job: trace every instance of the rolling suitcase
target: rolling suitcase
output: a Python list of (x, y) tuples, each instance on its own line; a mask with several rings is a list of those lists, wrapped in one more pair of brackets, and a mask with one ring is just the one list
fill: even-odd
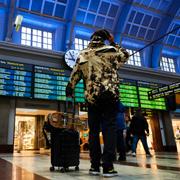
[[(72, 105), (71, 119), (72, 124), (71, 122), (68, 126), (63, 126), (66, 128), (55, 128), (51, 133), (51, 164), (50, 171), (54, 171), (55, 169), (55, 167), (61, 167), (61, 172), (67, 172), (69, 169), (69, 167), (75, 167), (76, 172), (78, 169), (79, 171), (79, 166), (80, 160), (79, 162), (80, 154), (80, 139), (78, 131), (75, 130), (73, 120), (75, 116), (75, 103), (73, 100)], [(71, 120), (66, 117), (68, 117), (68, 100), (66, 103), (65, 114), (64, 118), (65, 117), (67, 122)]]
[(80, 152), (79, 137), (79, 133), (76, 131), (77, 130), (64, 128), (51, 134), (51, 164), (50, 171), (54, 171), (55, 169), (55, 167), (61, 167), (61, 172), (63, 172), (68, 171), (69, 167), (75, 166), (75, 170), (79, 170), (79, 156)]

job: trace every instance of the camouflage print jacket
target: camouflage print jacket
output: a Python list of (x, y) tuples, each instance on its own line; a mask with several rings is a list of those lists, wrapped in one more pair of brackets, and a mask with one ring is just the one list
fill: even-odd
[(119, 100), (119, 87), (118, 68), (128, 60), (129, 54), (122, 48), (116, 45), (117, 46), (110, 46), (102, 44), (96, 45), (98, 44), (93, 44), (93, 42), (91, 42), (88, 46), (88, 48), (81, 51), (70, 77), (70, 82), (69, 82), (67, 87), (74, 89), (79, 80), (82, 79), (84, 80), (85, 92), (85, 97), (88, 102), (92, 104), (94, 104), (96, 100), (103, 92), (108, 91), (112, 93), (115, 99)]

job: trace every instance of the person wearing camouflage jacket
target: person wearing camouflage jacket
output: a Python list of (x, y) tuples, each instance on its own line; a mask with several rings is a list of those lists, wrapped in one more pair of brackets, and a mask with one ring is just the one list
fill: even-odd
[[(104, 30), (98, 30), (91, 36), (91, 40), (87, 48), (81, 51), (71, 74), (69, 82), (66, 89), (66, 96), (72, 96), (75, 86), (82, 78), (84, 82), (85, 95), (88, 105), (88, 114), (89, 136), (89, 143), (91, 163), (91, 168), (89, 171), (90, 174), (100, 174), (100, 163), (101, 157), (103, 164), (103, 176), (114, 176), (118, 174), (113, 168), (113, 162), (115, 153), (116, 125), (115, 119), (116, 115), (119, 98), (119, 82), (118, 71), (119, 67), (123, 64), (128, 60), (129, 54), (122, 48), (118, 45), (114, 43), (112, 35), (108, 31)], [(103, 135), (104, 145), (103, 155), (101, 155), (101, 151), (99, 137), (99, 133), (101, 129), (102, 123), (104, 127), (102, 130)], [(105, 40), (109, 41), (111, 45), (105, 45)]]
[(128, 54), (124, 49), (117, 45), (115, 46), (110, 46), (104, 45), (101, 41), (95, 42), (91, 41), (89, 45), (88, 44), (88, 48), (81, 51), (76, 64), (72, 71), (70, 79), (70, 83), (68, 83), (68, 87), (72, 89), (74, 89), (76, 84), (82, 79), (84, 80), (85, 92), (85, 97), (88, 103), (92, 104), (96, 103), (96, 101), (103, 93), (108, 91), (111, 92), (114, 97), (114, 98), (117, 102), (119, 98), (119, 81), (118, 72), (117, 72), (120, 66), (126, 62), (128, 58)]

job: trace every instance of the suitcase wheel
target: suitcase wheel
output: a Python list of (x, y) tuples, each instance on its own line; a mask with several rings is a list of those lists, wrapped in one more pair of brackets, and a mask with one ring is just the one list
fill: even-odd
[(70, 171), (69, 170), (69, 168), (68, 167), (64, 167), (60, 169), (61, 174), (62, 173)]
[(49, 168), (51, 169), (48, 169), (52, 172), (56, 170), (55, 169), (52, 165), (52, 167)]
[(76, 166), (75, 169), (75, 171), (79, 171), (79, 166)]

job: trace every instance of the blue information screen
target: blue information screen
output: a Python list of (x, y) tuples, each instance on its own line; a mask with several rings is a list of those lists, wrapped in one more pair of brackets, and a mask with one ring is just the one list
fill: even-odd
[[(69, 80), (70, 72), (63, 69), (59, 69), (47, 67), (39, 66), (35, 66), (34, 69), (34, 98), (48, 99), (51, 100), (58, 100), (65, 101), (66, 99), (66, 97), (65, 90)], [(84, 88), (83, 83), (82, 81), (78, 83), (75, 89), (75, 98), (76, 102), (85, 102), (84, 95)]]
[(19, 63), (8, 61), (0, 60), (0, 95), (10, 96), (27, 97), (31, 97), (31, 93), (32, 89), (31, 90), (32, 78), (32, 65)]
[[(66, 101), (66, 94), (65, 92), (67, 84), (69, 80), (70, 75), (70, 71), (64, 69), (47, 67), (41, 66), (33, 66), (33, 65), (14, 62), (2, 60), (0, 60), (0, 95), (7, 96), (12, 96), (34, 98), (51, 100), (55, 100)], [(130, 107), (138, 107), (151, 109), (166, 110), (166, 104), (164, 98), (160, 98), (153, 100), (148, 100), (148, 92), (154, 89), (157, 89), (159, 85), (154, 83), (125, 79), (121, 79), (120, 82), (119, 89), (120, 95), (120, 99), (125, 106)], [(85, 103), (84, 90), (84, 85), (82, 80), (75, 86), (75, 101)]]

